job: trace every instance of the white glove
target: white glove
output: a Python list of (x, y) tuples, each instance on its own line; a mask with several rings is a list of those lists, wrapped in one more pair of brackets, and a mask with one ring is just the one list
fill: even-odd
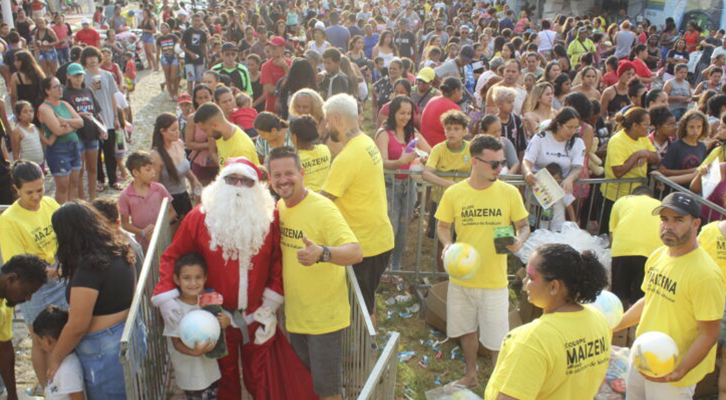
[(272, 338), (276, 332), (277, 320), (275, 313), (269, 307), (259, 307), (254, 314), (254, 319), (262, 325), (256, 329), (254, 343), (260, 345), (266, 342)]
[(159, 306), (165, 325), (171, 329), (176, 329), (181, 321), (183, 313), (177, 301), (169, 300), (159, 305)]

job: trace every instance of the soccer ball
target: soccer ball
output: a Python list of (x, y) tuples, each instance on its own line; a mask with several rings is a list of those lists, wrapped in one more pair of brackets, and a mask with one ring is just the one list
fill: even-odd
[(212, 342), (218, 339), (221, 331), (221, 327), (216, 317), (210, 312), (203, 310), (193, 310), (185, 315), (182, 320), (179, 327), (180, 340), (189, 348), (194, 349), (197, 343), (203, 343), (207, 341)]
[(643, 334), (638, 337), (633, 344), (631, 351), (631, 355), (635, 366), (639, 372), (650, 377), (657, 378), (663, 377), (671, 373), (676, 368), (676, 360), (679, 353), (678, 348), (675, 342), (671, 337), (664, 333), (655, 331), (651, 331)]
[(461, 280), (467, 280), (472, 278), (478, 271), (480, 263), (480, 256), (474, 247), (466, 243), (454, 243), (448, 247), (444, 257), (444, 267), (447, 273), (453, 278)]
[(622, 303), (616, 295), (609, 291), (603, 290), (601, 293), (591, 305), (597, 309), (604, 315), (611, 329), (614, 329), (620, 322), (623, 316), (623, 312), (624, 312)]

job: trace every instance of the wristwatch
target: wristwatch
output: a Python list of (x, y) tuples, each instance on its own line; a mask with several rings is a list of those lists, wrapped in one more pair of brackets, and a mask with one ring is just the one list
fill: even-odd
[(321, 246), (323, 250), (323, 251), (320, 257), (316, 263), (325, 262), (329, 262), (331, 258), (331, 253), (328, 247), (324, 246)]

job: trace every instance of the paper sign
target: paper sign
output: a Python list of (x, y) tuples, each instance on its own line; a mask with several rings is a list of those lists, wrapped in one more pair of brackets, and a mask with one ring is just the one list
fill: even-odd
[(543, 209), (549, 209), (553, 204), (557, 202), (565, 196), (564, 191), (557, 182), (547, 170), (543, 168), (535, 174), (538, 182), (533, 188), (534, 195), (538, 202), (539, 202)]
[(718, 157), (709, 165), (708, 172), (701, 177), (702, 189), (702, 194), (703, 198), (707, 198), (713, 193), (717, 186), (721, 181), (720, 161)]

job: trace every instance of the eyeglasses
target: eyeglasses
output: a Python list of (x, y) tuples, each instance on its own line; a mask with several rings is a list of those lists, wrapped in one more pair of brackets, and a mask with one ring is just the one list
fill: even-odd
[(51, 86), (51, 89), (57, 89), (61, 88), (61, 85), (59, 84), (57, 85), (55, 85)]
[(229, 185), (235, 186), (239, 186), (241, 185), (247, 187), (252, 187), (255, 183), (255, 181), (249, 178), (245, 177), (238, 177), (231, 175), (224, 177), (224, 181)]
[(496, 160), (490, 161), (484, 160), (478, 157), (472, 157), (479, 161), (490, 165), (492, 169), (497, 169), (501, 166), (504, 166), (506, 160)]

